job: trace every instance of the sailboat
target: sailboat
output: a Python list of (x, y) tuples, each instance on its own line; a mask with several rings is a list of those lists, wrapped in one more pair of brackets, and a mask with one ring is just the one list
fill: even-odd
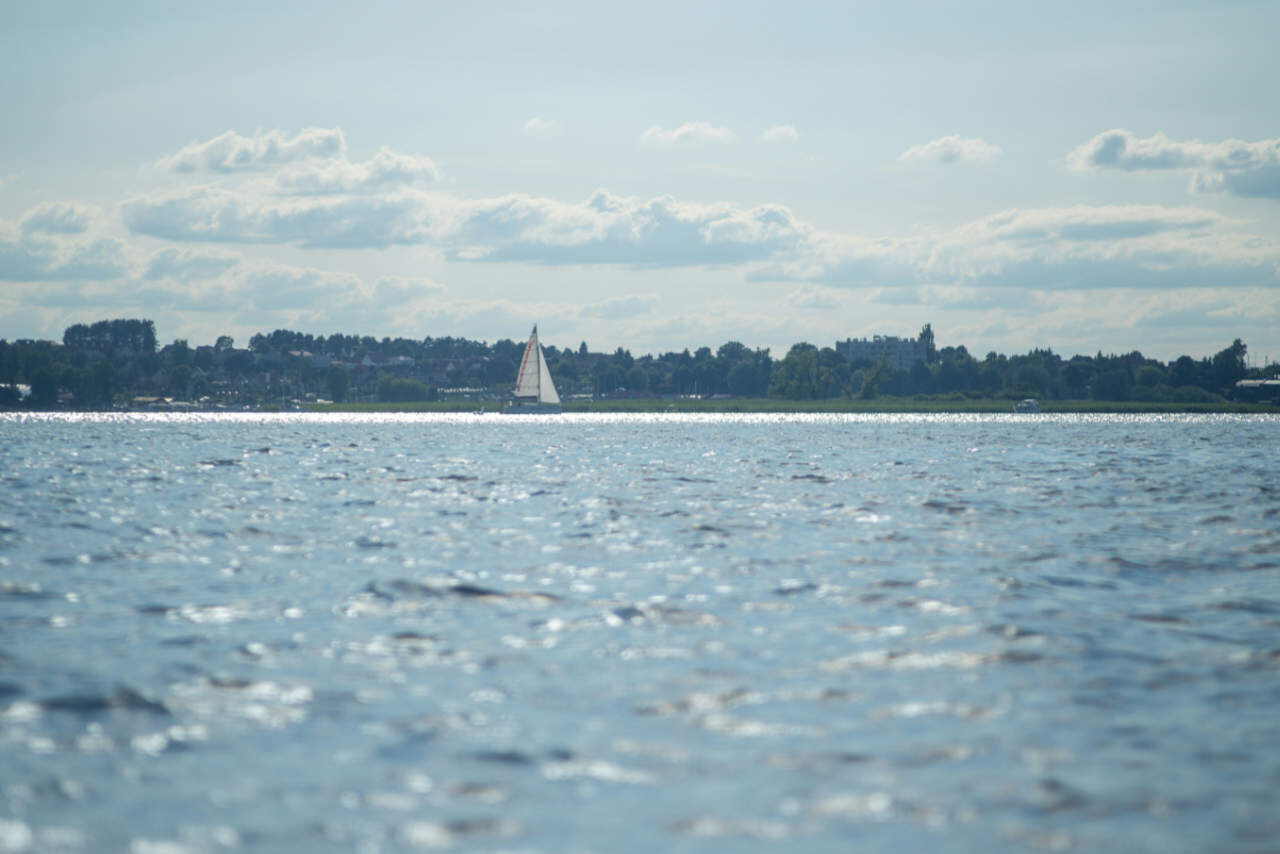
[(560, 399), (550, 374), (544, 354), (538, 342), (537, 327), (535, 323), (524, 353), (517, 376), (513, 402), (503, 411), (510, 413), (560, 413), (562, 409)]

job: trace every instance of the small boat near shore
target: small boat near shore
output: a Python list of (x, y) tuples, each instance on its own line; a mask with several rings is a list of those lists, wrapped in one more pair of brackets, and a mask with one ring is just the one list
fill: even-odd
[(1041, 409), (1036, 399), (1028, 398), (1017, 402), (1014, 406), (1014, 413), (1029, 414), (1040, 413)]
[(509, 414), (556, 414), (562, 412), (562, 405), (538, 340), (537, 327), (535, 323), (524, 352), (518, 373), (512, 400), (502, 412)]

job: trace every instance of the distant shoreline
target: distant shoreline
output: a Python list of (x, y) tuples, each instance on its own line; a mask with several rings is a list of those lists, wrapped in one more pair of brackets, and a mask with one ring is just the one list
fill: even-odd
[[(926, 398), (879, 398), (869, 400), (846, 399), (786, 400), (767, 398), (738, 398), (714, 400), (684, 399), (672, 400), (657, 398), (583, 401), (564, 401), (563, 408), (566, 413), (790, 413), (875, 414), (933, 413), (948, 414), (1013, 414), (1015, 400), (987, 398), (961, 400)], [(1280, 414), (1280, 405), (1227, 402), (1202, 403), (1072, 400), (1040, 400), (1041, 414)], [(393, 412), (499, 413), (504, 405), (495, 401), (440, 401), (436, 402), (400, 402), (307, 404), (302, 411), (354, 413)]]

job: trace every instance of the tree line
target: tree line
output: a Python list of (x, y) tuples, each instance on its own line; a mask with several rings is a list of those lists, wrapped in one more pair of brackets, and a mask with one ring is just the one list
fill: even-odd
[[(67, 327), (61, 343), (42, 340), (0, 341), (0, 408), (108, 409), (160, 397), (225, 406), (277, 405), (298, 400), (428, 400), (452, 393), (498, 398), (510, 392), (525, 343), (503, 339), (490, 344), (456, 337), (412, 339), (333, 334), (325, 336), (285, 330), (253, 335), (244, 349), (229, 336), (219, 336), (212, 344), (193, 347), (182, 338), (160, 347), (151, 319), (114, 319)], [(1245, 344), (1239, 339), (1208, 357), (1182, 356), (1168, 364), (1139, 353), (1063, 357), (1045, 348), (1010, 357), (992, 351), (979, 360), (962, 346), (935, 347), (932, 328), (927, 324), (918, 336), (920, 358), (908, 367), (897, 367), (887, 359), (848, 359), (834, 348), (796, 342), (782, 359), (732, 340), (717, 347), (636, 356), (620, 346), (611, 353), (590, 351), (586, 343), (564, 349), (544, 344), (548, 364), (562, 396), (617, 397), (730, 396), (799, 399), (925, 395), (961, 398), (1023, 398), (1192, 403), (1240, 399), (1237, 380), (1280, 375), (1280, 364), (1248, 370)]]

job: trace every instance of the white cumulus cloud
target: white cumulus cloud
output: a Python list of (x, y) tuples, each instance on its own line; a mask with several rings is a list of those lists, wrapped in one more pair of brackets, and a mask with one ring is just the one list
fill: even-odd
[(362, 296), (361, 279), (351, 274), (277, 265), (264, 269), (252, 270), (244, 277), (242, 293), (249, 301), (250, 308), (265, 310), (308, 308), (352, 301)]
[(845, 303), (845, 295), (834, 289), (821, 286), (810, 285), (792, 291), (786, 298), (787, 304), (793, 307), (826, 311), (839, 308)]
[(169, 279), (180, 281), (198, 281), (215, 279), (243, 262), (243, 257), (235, 253), (205, 251), (170, 247), (155, 252), (148, 259), (143, 277), (150, 280)]
[(795, 142), (799, 140), (800, 136), (797, 130), (792, 125), (775, 125), (762, 133), (758, 140), (765, 143), (776, 143)]
[(909, 148), (898, 157), (899, 161), (905, 163), (919, 163), (950, 164), (963, 162), (995, 160), (1003, 154), (1000, 148), (977, 138), (966, 138), (955, 135), (951, 135)]
[(250, 243), (285, 243), (306, 247), (371, 248), (420, 243), (427, 239), (429, 217), (421, 197), (405, 192), (388, 195), (281, 198), (261, 197), (246, 188), (197, 187), (126, 200), (121, 206), (121, 217), (132, 233), (178, 241)]
[(208, 171), (222, 173), (266, 169), (308, 158), (336, 158), (345, 156), (346, 144), (342, 131), (338, 129), (308, 128), (289, 138), (279, 129), (247, 137), (230, 130), (206, 142), (189, 144), (158, 163), (161, 168), (179, 172)]
[(89, 241), (62, 242), (31, 239), (13, 241), (0, 238), (0, 280), (19, 282), (58, 281), (100, 281), (116, 279), (130, 274), (131, 266), (126, 246), (116, 238), (101, 238)]
[(440, 172), (433, 159), (421, 156), (399, 154), (384, 147), (368, 160), (357, 162), (339, 159), (309, 159), (282, 169), (275, 177), (275, 191), (282, 194), (312, 195), (374, 192), (406, 185), (434, 183), (440, 179)]
[(650, 126), (641, 136), (641, 142), (648, 145), (667, 146), (694, 143), (727, 143), (735, 140), (735, 135), (727, 128), (713, 125), (707, 122), (688, 122), (670, 130), (657, 125)]
[(1137, 171), (1171, 170), (1192, 172), (1191, 190), (1201, 192), (1224, 192), (1238, 196), (1280, 199), (1280, 138), (1250, 142), (1232, 139), (1216, 142), (1174, 140), (1159, 132), (1143, 139), (1125, 129), (1113, 129), (1099, 134), (1068, 154), (1068, 164), (1080, 171), (1108, 170)]
[(444, 293), (447, 289), (444, 285), (429, 279), (417, 277), (395, 276), (382, 276), (375, 283), (374, 292), (393, 298), (403, 300)]
[(806, 230), (783, 206), (767, 205), (746, 209), (726, 204), (696, 204), (680, 202), (666, 195), (643, 201), (599, 191), (583, 203), (571, 204), (544, 198), (512, 196), (466, 203), (451, 235), (453, 257), (465, 260), (520, 261), (541, 264), (621, 264), (635, 266), (707, 266), (740, 264), (763, 259), (798, 242)]
[(47, 202), (38, 205), (26, 213), (19, 222), (23, 234), (42, 233), (62, 235), (81, 234), (88, 230), (99, 217), (99, 211), (94, 207), (74, 202)]
[(951, 231), (905, 238), (873, 240), (816, 232), (792, 254), (780, 253), (750, 275), (751, 279), (805, 281), (845, 287), (911, 287), (945, 285), (973, 288), (1017, 288), (1035, 291), (1105, 289), (1263, 287), (1280, 285), (1280, 247), (1275, 242), (1239, 232), (1237, 224), (1213, 212), (1199, 209), (1120, 205), (1006, 211), (964, 225)]

